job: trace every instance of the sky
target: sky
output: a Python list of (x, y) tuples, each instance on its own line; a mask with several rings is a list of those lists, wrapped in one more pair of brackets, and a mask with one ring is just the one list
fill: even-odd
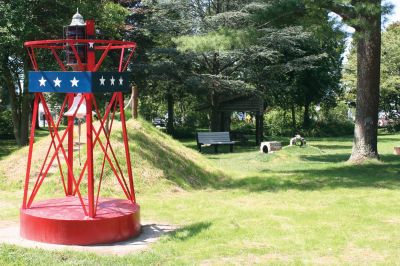
[[(385, 28), (392, 23), (398, 21), (400, 21), (400, 0), (388, 0), (387, 3), (390, 3), (394, 5), (394, 7), (391, 14), (386, 16), (384, 21), (383, 28)], [(352, 39), (351, 35), (350, 35), (346, 42), (346, 50), (344, 54), (344, 63), (348, 62), (347, 61), (347, 57), (350, 51), (350, 46)], [(346, 26), (343, 26), (345, 31), (351, 34), (354, 33), (354, 29), (350, 27)]]
[(388, 18), (388, 22), (391, 23), (396, 21), (400, 21), (400, 0), (392, 0), (388, 2), (390, 2), (395, 5), (394, 9), (393, 10), (393, 14), (390, 15), (386, 18)]

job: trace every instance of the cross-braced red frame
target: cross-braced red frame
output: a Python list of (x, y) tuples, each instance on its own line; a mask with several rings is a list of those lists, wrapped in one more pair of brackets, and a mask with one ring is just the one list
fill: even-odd
[[(54, 120), (42, 92), (36, 92), (34, 98), (33, 113), (32, 120), (24, 192), (22, 209), (30, 208), (39, 190), (47, 176), (54, 161), (56, 159), (65, 196), (78, 196), (83, 211), (86, 216), (95, 217), (104, 174), (104, 169), (107, 161), (123, 192), (127, 199), (134, 203), (136, 202), (133, 178), (124, 110), (123, 93), (114, 91), (102, 117), (93, 93), (84, 93), (77, 107), (73, 116), (68, 118), (68, 124), (64, 131), (59, 130), (60, 123), (67, 105), (71, 107), (74, 94), (68, 92), (63, 103), (57, 121)], [(45, 49), (50, 50), (62, 72), (69, 69), (60, 58), (59, 51), (70, 47), (76, 59), (79, 71), (98, 71), (110, 50), (120, 50), (120, 58), (118, 66), (118, 73), (126, 70), (136, 47), (136, 43), (132, 42), (109, 40), (89, 40), (85, 39), (71, 40), (60, 40), (31, 41), (25, 43), (34, 71), (40, 71), (36, 56), (36, 49)], [(31, 179), (32, 157), (35, 133), (35, 128), (38, 112), (39, 102), (42, 104), (51, 140), (38, 175), (32, 179), (36, 181), (30, 190), (29, 185)], [(73, 146), (71, 137), (76, 114), (84, 100), (86, 104), (87, 114), (86, 119), (87, 157), (78, 176), (75, 176), (73, 166)], [(111, 132), (118, 107), (120, 116), (125, 153), (127, 173), (126, 177), (110, 141)], [(93, 149), (98, 145), (103, 153), (101, 169), (98, 179), (98, 185), (95, 197), (93, 170)], [(94, 52), (88, 53), (87, 64), (83, 64), (75, 47), (77, 43), (91, 45), (94, 51), (103, 51), (97, 61)], [(88, 177), (88, 195), (87, 200), (83, 197), (80, 188), (85, 172)], [(98, 130), (93, 126), (92, 119), (92, 108), (99, 119), (99, 126)], [(64, 161), (69, 172), (65, 176), (62, 167)], [(105, 124), (111, 115), (109, 127), (106, 131)], [(68, 136), (68, 148), (64, 148), (64, 141)], [(100, 139), (102, 132), (105, 139), (105, 143)]]

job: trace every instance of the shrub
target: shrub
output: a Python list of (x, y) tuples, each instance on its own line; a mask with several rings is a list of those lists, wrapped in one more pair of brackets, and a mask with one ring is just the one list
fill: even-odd
[(231, 131), (232, 131), (246, 135), (254, 134), (255, 127), (253, 124), (245, 122), (246, 121), (241, 121), (234, 119), (233, 118), (231, 125)]
[(307, 136), (318, 137), (336, 137), (341, 136), (352, 135), (354, 131), (354, 122), (350, 121), (347, 115), (348, 109), (347, 105), (344, 103), (338, 103), (337, 107), (332, 108), (328, 107), (323, 107), (317, 117), (317, 120), (313, 122), (313, 125), (307, 130), (305, 132)]
[(396, 121), (392, 123), (390, 123), (387, 127), (387, 131), (390, 133), (395, 133), (400, 132), (400, 121)]
[(346, 120), (339, 121), (341, 120), (322, 120), (324, 121), (319, 121), (315, 122), (311, 128), (305, 131), (305, 136), (314, 137), (334, 137), (345, 136), (353, 134), (354, 130), (354, 125), (355, 124), (350, 121)]
[(14, 137), (13, 133), (13, 129), (12, 116), (11, 111), (8, 110), (0, 112), (0, 138), (3, 139), (11, 139)]
[(299, 112), (296, 113), (296, 128), (293, 128), (292, 122), (291, 113), (282, 109), (278, 108), (277, 109), (273, 109), (267, 112), (264, 117), (264, 124), (265, 134), (272, 136), (292, 136), (296, 129), (300, 128), (299, 121), (302, 121), (302, 118), (298, 114)]
[(347, 105), (344, 103), (339, 103), (335, 108), (328, 107), (322, 108), (320, 112), (314, 112), (312, 122), (309, 128), (306, 129), (302, 128), (303, 116), (303, 112), (300, 108), (296, 110), (296, 127), (293, 129), (291, 114), (289, 111), (285, 111), (279, 108), (273, 109), (265, 114), (264, 121), (265, 134), (272, 136), (293, 136), (294, 132), (297, 132), (306, 137), (333, 137), (349, 135), (353, 134), (354, 128), (354, 123), (347, 118)]

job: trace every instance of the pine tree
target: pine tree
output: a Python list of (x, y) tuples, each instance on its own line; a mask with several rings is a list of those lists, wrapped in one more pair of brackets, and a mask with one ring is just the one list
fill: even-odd
[(381, 0), (364, 0), (340, 1), (326, 0), (324, 1), (314, 1), (316, 5), (325, 8), (334, 12), (343, 18), (344, 22), (351, 26), (355, 29), (355, 40), (357, 52), (357, 88), (356, 111), (354, 138), (352, 153), (349, 161), (357, 162), (361, 162), (367, 159), (374, 159), (379, 158), (377, 143), (378, 116), (380, 79), (381, 49), (381, 17), (391, 8), (388, 6), (382, 6)]

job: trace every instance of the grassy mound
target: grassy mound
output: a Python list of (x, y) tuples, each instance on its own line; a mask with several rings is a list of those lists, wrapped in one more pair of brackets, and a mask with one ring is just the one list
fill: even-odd
[[(209, 160), (195, 151), (184, 146), (179, 142), (157, 129), (149, 123), (143, 120), (129, 120), (127, 123), (131, 156), (136, 187), (137, 191), (150, 190), (154, 191), (198, 188), (211, 186), (223, 178), (223, 174), (212, 166)], [(0, 190), (22, 190), (29, 148), (25, 147), (0, 160)], [(54, 160), (43, 188), (49, 195), (63, 190), (56, 161)], [(112, 139), (112, 144), (117, 157), (121, 164), (122, 169), (126, 169), (126, 161), (123, 146), (121, 125), (115, 121)], [(51, 140), (49, 136), (40, 139), (35, 144), (32, 165), (33, 172), (37, 174)], [(95, 153), (95, 179), (99, 176), (103, 153), (98, 144)], [(108, 164), (106, 164), (104, 179), (106, 183), (118, 185)], [(75, 151), (75, 157), (74, 167), (77, 174), (80, 168), (77, 149)], [(67, 172), (67, 166), (63, 164), (63, 171)], [(114, 190), (110, 189), (106, 194), (113, 194)], [(84, 143), (80, 152), (84, 154)], [(51, 149), (50, 157), (55, 150)], [(64, 160), (60, 152), (60, 160)], [(82, 132), (86, 132), (83, 127)], [(103, 145), (105, 141), (103, 137)]]
[(142, 120), (129, 120), (127, 124), (133, 161), (134, 173), (139, 179), (139, 184), (146, 188), (150, 187), (154, 188), (156, 183), (168, 183), (185, 189), (212, 186), (220, 181), (223, 177), (223, 173), (214, 167), (208, 159), (192, 149), (186, 147), (181, 143), (175, 140), (168, 135), (162, 132), (147, 122)]

